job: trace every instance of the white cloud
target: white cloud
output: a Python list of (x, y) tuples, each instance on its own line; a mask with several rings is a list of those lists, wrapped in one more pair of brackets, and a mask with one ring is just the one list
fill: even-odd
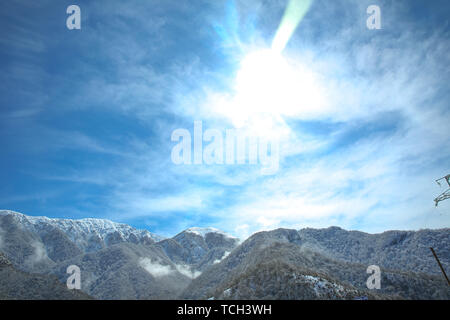
[(175, 269), (169, 265), (163, 265), (161, 260), (158, 259), (154, 260), (147, 258), (139, 258), (138, 264), (154, 277), (158, 277), (167, 276), (177, 271), (187, 277), (193, 279), (199, 276), (202, 272), (194, 270), (188, 266), (182, 265), (175, 265)]
[(48, 260), (48, 258), (46, 250), (42, 242), (35, 240), (30, 243), (30, 244), (34, 250), (32, 255), (28, 256), (25, 261), (25, 265), (29, 265), (32, 267), (37, 264), (44, 261)]
[(249, 224), (243, 223), (242, 224), (242, 220), (237, 226), (232, 229), (236, 235), (242, 242), (250, 236), (250, 228)]
[(243, 226), (247, 226), (246, 233), (282, 227), (303, 227), (307, 226), (326, 227), (333, 225), (349, 228), (356, 228), (371, 232), (376, 232), (394, 228), (403, 229), (414, 229), (444, 226), (450, 223), (450, 217), (436, 214), (441, 208), (435, 209), (432, 200), (440, 191), (433, 181), (448, 169), (443, 163), (439, 166), (428, 166), (438, 159), (441, 152), (450, 148), (449, 142), (438, 135), (431, 141), (423, 138), (435, 134), (428, 132), (423, 132), (423, 128), (413, 128), (409, 131), (396, 134), (387, 139), (382, 137), (365, 139), (338, 152), (316, 159), (300, 163), (267, 180), (248, 185), (235, 203), (233, 207), (220, 211), (217, 216), (227, 217), (226, 222), (227, 228), (242, 232)]
[(138, 264), (154, 277), (160, 277), (169, 275), (174, 271), (171, 267), (170, 265), (165, 265), (161, 264), (159, 260), (153, 261), (151, 259), (147, 258), (140, 258), (138, 262)]
[(194, 270), (191, 267), (183, 265), (176, 265), (176, 267), (177, 271), (186, 276), (192, 279), (194, 279), (200, 275), (201, 273), (200, 271)]
[(227, 257), (231, 252), (227, 251), (226, 251), (223, 256), (219, 259), (214, 260), (213, 264), (215, 264), (219, 263)]
[[(109, 168), (97, 167), (90, 171), (74, 172), (70, 176), (57, 179), (111, 186), (112, 190), (106, 206), (112, 214), (109, 218), (124, 220), (143, 216), (158, 217), (181, 212), (176, 221), (191, 219), (194, 211), (197, 219), (213, 217), (226, 230), (232, 230), (243, 239), (255, 231), (279, 227), (313, 226), (322, 227), (334, 224), (374, 231), (392, 228), (414, 228), (449, 225), (449, 215), (436, 217), (432, 200), (440, 191), (434, 184), (434, 179), (447, 174), (450, 145), (447, 128), (450, 118), (447, 101), (442, 93), (447, 91), (450, 41), (437, 29), (423, 39), (405, 15), (404, 4), (390, 4), (383, 13), (383, 32), (371, 32), (364, 27), (365, 1), (348, 1), (349, 12), (336, 26), (323, 24), (324, 17), (333, 12), (340, 3), (332, 3), (324, 7), (313, 6), (286, 50), (285, 55), (312, 70), (325, 94), (325, 106), (301, 109), (288, 115), (290, 120), (311, 120), (334, 124), (339, 123), (339, 128), (327, 135), (316, 135), (303, 128), (292, 128), (282, 144), (280, 170), (276, 176), (261, 179), (257, 170), (236, 167), (176, 166), (170, 162), (170, 126), (155, 116), (155, 109), (150, 102), (161, 104), (165, 111), (192, 123), (191, 119), (204, 119), (205, 126), (226, 128), (230, 125), (213, 106), (223, 100), (228, 101), (233, 94), (212, 87), (213, 80), (234, 81), (221, 73), (214, 73), (195, 56), (185, 65), (178, 63), (168, 67), (168, 74), (160, 74), (151, 67), (152, 61), (144, 66), (138, 63), (148, 52), (164, 46), (141, 44), (138, 38), (125, 37), (111, 43), (108, 38), (118, 30), (113, 26), (104, 34), (93, 33), (93, 40), (103, 44), (108, 57), (117, 63), (117, 73), (122, 76), (118, 82), (105, 80), (102, 74), (92, 76), (92, 81), (83, 85), (79, 99), (71, 104), (80, 108), (93, 105), (115, 108), (142, 121), (150, 121), (158, 130), (155, 144), (137, 139), (121, 141), (120, 146), (130, 146), (131, 151), (119, 152), (112, 147), (80, 133), (72, 132), (55, 141), (63, 148), (71, 141), (74, 147), (108, 155), (125, 155), (123, 162)], [(236, 1), (241, 20), (251, 12), (265, 21), (264, 25), (278, 25), (278, 14), (284, 5), (283, 1), (262, 4), (258, 1)], [(399, 116), (398, 128), (382, 136), (369, 133), (363, 140), (350, 129), (366, 124), (385, 121), (390, 112)], [(161, 28), (167, 23), (164, 18), (135, 16), (133, 6), (117, 5), (121, 8), (113, 11), (120, 18), (133, 16), (147, 26), (152, 35), (166, 35)], [(262, 43), (258, 31), (251, 35), (248, 47), (239, 37), (239, 30), (233, 30), (226, 44), (240, 49), (226, 51), (231, 60), (239, 61), (254, 44)], [(305, 42), (302, 36), (310, 30), (310, 34), (316, 34), (317, 20), (322, 28), (333, 30), (328, 39), (313, 43)], [(288, 165), (289, 157), (306, 155), (294, 165)], [(336, 146), (351, 133), (349, 146)], [(165, 98), (168, 91), (172, 99), (169, 106)], [(321, 150), (322, 156), (308, 156)], [(226, 199), (229, 189), (235, 194)], [(219, 198), (224, 199), (218, 205), (213, 201)], [(60, 132), (52, 132), (48, 135), (58, 136)]]
[[(283, 151), (282, 156), (286, 157), (317, 150), (328, 151), (319, 157), (304, 157), (293, 166), (285, 165), (276, 176), (265, 179), (247, 179), (242, 192), (232, 206), (218, 211), (213, 217), (222, 217), (227, 229), (242, 233), (246, 225), (245, 233), (274, 228), (306, 226), (326, 227), (333, 224), (375, 232), (393, 228), (410, 229), (445, 226), (450, 223), (449, 216), (437, 216), (432, 200), (440, 192), (434, 184), (434, 179), (448, 173), (448, 161), (450, 146), (447, 129), (450, 118), (446, 99), (442, 94), (449, 85), (446, 81), (449, 58), (450, 41), (437, 29), (426, 39), (419, 39), (410, 24), (400, 35), (386, 32), (382, 35), (356, 28), (344, 29), (334, 35), (335, 41), (321, 42), (319, 46), (329, 46), (332, 50), (313, 47), (298, 53), (293, 44), (287, 53), (295, 58), (307, 61), (307, 65), (320, 75), (328, 97), (326, 107), (309, 114), (297, 114), (292, 118), (300, 120), (315, 120), (340, 124), (340, 129), (327, 136), (319, 136), (312, 140), (312, 148), (301, 149), (302, 136), (296, 132), (298, 138)], [(383, 125), (393, 115), (399, 115), (398, 124), (388, 132), (380, 134), (367, 131), (363, 137), (359, 137), (359, 131), (349, 138), (348, 146), (333, 147), (333, 143), (338, 143), (362, 123)], [(399, 5), (393, 9), (397, 18), (402, 15)], [(400, 19), (398, 25), (403, 27), (407, 24)]]
[[(332, 40), (298, 50), (296, 46), (301, 40), (294, 37), (286, 55), (291, 59), (300, 61), (311, 69), (326, 94), (325, 105), (315, 109), (306, 108), (290, 115), (293, 120), (314, 120), (342, 124), (340, 129), (324, 136), (317, 136), (302, 129), (292, 130), (282, 146), (282, 161), (296, 155), (312, 153), (319, 150), (330, 152), (319, 157), (301, 160), (294, 166), (284, 165), (276, 176), (262, 179), (253, 170), (188, 166), (176, 167), (159, 156), (154, 162), (148, 154), (141, 161), (159, 170), (146, 170), (132, 162), (114, 182), (120, 185), (111, 202), (112, 206), (123, 212), (124, 218), (175, 211), (186, 212), (209, 208), (210, 202), (218, 193), (197, 186), (190, 181), (206, 179), (225, 187), (242, 186), (242, 191), (217, 211), (214, 207), (205, 214), (214, 217), (243, 237), (254, 231), (302, 225), (327, 226), (334, 224), (374, 231), (390, 228), (416, 228), (422, 226), (418, 221), (432, 211), (432, 199), (438, 192), (430, 187), (434, 179), (448, 173), (444, 158), (449, 156), (450, 146), (446, 129), (449, 119), (446, 102), (439, 94), (439, 90), (448, 85), (442, 81), (449, 56), (450, 41), (436, 31), (417, 46), (417, 31), (406, 27), (401, 34), (376, 33), (354, 27), (354, 22), (348, 20), (350, 27), (337, 30)], [(230, 99), (230, 93), (211, 89), (204, 82), (206, 71), (198, 59), (193, 59), (192, 64), (184, 67), (174, 66), (175, 85), (172, 91), (174, 102), (170, 110), (188, 120), (201, 118), (210, 123), (226, 127), (227, 123), (213, 107), (218, 101)], [(395, 131), (382, 136), (368, 134), (364, 139), (354, 136), (350, 146), (334, 149), (333, 145), (361, 123), (383, 122), (390, 112), (400, 115), (399, 126)], [(171, 182), (175, 187), (183, 183), (184, 191), (175, 191), (166, 196), (152, 197), (142, 190), (154, 185), (155, 181)], [(309, 14), (317, 18), (335, 9), (334, 4), (327, 8), (312, 8)], [(393, 17), (402, 17), (402, 7), (395, 4), (385, 22), (392, 22)], [(269, 6), (258, 5), (258, 13), (269, 13)], [(154, 75), (152, 70), (133, 70), (137, 74)], [(353, 10), (365, 9), (363, 4), (353, 1), (348, 6), (360, 6)], [(225, 80), (221, 74), (209, 74), (212, 78)], [(398, 19), (399, 28), (408, 24), (402, 19)], [(197, 84), (197, 89), (189, 90), (191, 83)], [(445, 225), (449, 218), (444, 217), (440, 224)], [(140, 86), (136, 84), (135, 91), (141, 94)], [(312, 27), (303, 23), (299, 29)], [(168, 79), (160, 79), (165, 86)], [(355, 19), (350, 15), (344, 19)], [(246, 53), (240, 52), (235, 57)]]

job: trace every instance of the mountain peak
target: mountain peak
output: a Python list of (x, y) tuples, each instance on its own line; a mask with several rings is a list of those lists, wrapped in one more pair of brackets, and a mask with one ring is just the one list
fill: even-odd
[(226, 237), (226, 238), (230, 238), (235, 239), (236, 237), (230, 235), (216, 228), (210, 227), (192, 227), (187, 229), (183, 232), (190, 233), (192, 233), (200, 236), (204, 238), (207, 234), (212, 233), (220, 234)]
[(126, 224), (114, 222), (108, 219), (90, 218), (76, 219), (50, 218), (43, 216), (30, 216), (18, 212), (7, 210), (0, 210), (0, 216), (5, 216), (12, 215), (19, 224), (27, 229), (34, 231), (43, 229), (49, 226), (56, 228), (67, 234), (70, 239), (76, 243), (79, 244), (88, 238), (94, 236), (103, 241), (108, 241), (113, 238), (128, 240), (132, 238), (138, 241), (141, 239), (149, 239), (154, 242), (158, 242), (164, 238), (154, 234), (144, 229), (143, 230), (134, 228)]

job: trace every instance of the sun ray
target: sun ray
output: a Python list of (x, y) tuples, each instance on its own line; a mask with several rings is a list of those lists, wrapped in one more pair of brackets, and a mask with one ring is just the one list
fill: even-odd
[(311, 7), (313, 0), (290, 0), (287, 6), (284, 14), (272, 43), (272, 49), (276, 52), (281, 53), (284, 49), (295, 30)]

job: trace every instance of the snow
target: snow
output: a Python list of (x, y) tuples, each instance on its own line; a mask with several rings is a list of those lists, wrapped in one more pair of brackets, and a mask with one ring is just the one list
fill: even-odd
[(67, 234), (72, 241), (79, 240), (81, 236), (95, 235), (104, 240), (107, 235), (117, 232), (123, 239), (127, 239), (133, 235), (138, 238), (148, 237), (157, 242), (165, 238), (163, 238), (151, 233), (147, 230), (139, 230), (125, 224), (116, 223), (106, 219), (87, 218), (74, 220), (75, 219), (68, 219), (52, 218), (37, 216), (29, 216), (16, 212), (8, 210), (0, 210), (0, 215), (13, 215), (20, 223), (24, 227), (33, 231), (39, 230), (45, 228), (47, 224), (57, 228)]
[(222, 235), (228, 238), (232, 239), (236, 239), (236, 238), (218, 229), (211, 227), (202, 228), (200, 227), (193, 227), (186, 230), (185, 231), (185, 232), (190, 233), (192, 233), (200, 236), (204, 238), (208, 233), (217, 233)]
[(233, 289), (229, 288), (223, 291), (223, 297), (227, 298), (231, 296), (232, 292), (232, 290)]
[(328, 287), (332, 288), (338, 292), (340, 292), (344, 291), (344, 289), (341, 285), (333, 283), (319, 277), (317, 277), (309, 275), (302, 275), (302, 276), (307, 282), (312, 284), (315, 292), (319, 296), (319, 292), (323, 290), (331, 290), (326, 288)]
[(215, 264), (219, 263), (225, 259), (231, 252), (229, 251), (225, 251), (222, 257), (219, 259), (214, 260), (213, 264)]

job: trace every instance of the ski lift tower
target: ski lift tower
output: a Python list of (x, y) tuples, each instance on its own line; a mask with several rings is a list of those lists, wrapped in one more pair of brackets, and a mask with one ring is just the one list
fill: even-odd
[(450, 174), (436, 180), (436, 182), (440, 187), (441, 185), (440, 181), (444, 179), (447, 183), (449, 187), (448, 189), (444, 191), (444, 192), (434, 199), (435, 203), (436, 208), (437, 207), (439, 202), (450, 198)]
[[(439, 202), (450, 198), (450, 174), (436, 180), (436, 182), (440, 187), (441, 185), (440, 181), (444, 179), (447, 183), (449, 187), (448, 189), (444, 191), (444, 192), (434, 199), (435, 203), (436, 208), (437, 207)], [(443, 274), (446, 279), (448, 284), (450, 285), (450, 281), (446, 274), (444, 269), (437, 255), (432, 247), (430, 247), (430, 249), (438, 264)]]

